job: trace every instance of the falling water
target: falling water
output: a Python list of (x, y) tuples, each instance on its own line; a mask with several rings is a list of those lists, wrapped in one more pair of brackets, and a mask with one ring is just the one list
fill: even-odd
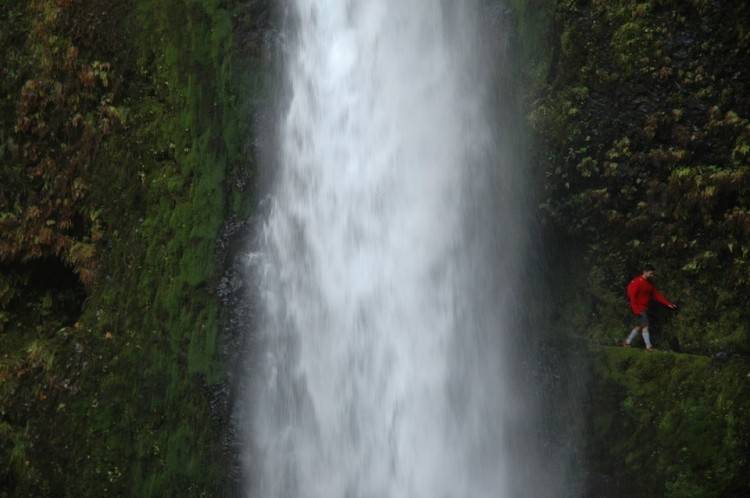
[(518, 403), (507, 382), (507, 339), (516, 325), (518, 269), (523, 251), (522, 226), (514, 212), (517, 178), (495, 125), (491, 56), (486, 58), (487, 24), (480, 7), (471, 1), (407, 0), (297, 0), (290, 2), (285, 51), (288, 93), (280, 114), (278, 168), (256, 260), (262, 318), (257, 337), (246, 454), (247, 496), (258, 498), (475, 498), (512, 496), (508, 422), (517, 416)]

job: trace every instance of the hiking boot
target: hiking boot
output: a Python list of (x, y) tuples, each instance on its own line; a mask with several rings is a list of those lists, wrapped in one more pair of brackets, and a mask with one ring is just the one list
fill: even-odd
[(624, 348), (630, 348), (631, 346), (632, 345), (628, 343), (624, 340), (622, 341), (621, 341), (619, 345)]
[(653, 352), (657, 350), (653, 347), (648, 347), (644, 349), (646, 350), (644, 351), (649, 352)]

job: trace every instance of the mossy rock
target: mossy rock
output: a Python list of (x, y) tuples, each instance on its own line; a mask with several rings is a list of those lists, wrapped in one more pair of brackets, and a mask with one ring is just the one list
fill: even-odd
[(750, 468), (750, 361), (743, 358), (725, 358), (720, 360), (690, 355), (615, 348), (596, 348), (592, 350), (593, 378), (588, 400), (588, 462), (591, 473), (589, 487), (592, 497), (644, 496), (720, 498), (747, 496), (750, 486), (746, 478)]
[[(58, 2), (53, 0), (5, 1), (0, 16), (0, 49), (4, 62), (0, 88), (0, 181), (14, 188), (0, 191), (0, 264), (4, 265), (0, 288), (0, 380), (0, 496), (28, 497), (63, 496), (219, 496), (230, 489), (231, 450), (223, 443), (228, 424), (227, 402), (216, 397), (226, 379), (219, 348), (223, 314), (214, 290), (224, 268), (217, 242), (222, 225), (229, 216), (248, 216), (253, 205), (251, 148), (253, 111), (264, 96), (264, 64), (259, 43), (268, 20), (268, 2), (164, 1), (129, 0)], [(54, 260), (71, 272), (75, 292), (46, 292), (23, 268)], [(55, 156), (55, 165), (27, 153), (33, 145), (42, 156)], [(58, 218), (38, 215), (47, 211), (60, 213)]]

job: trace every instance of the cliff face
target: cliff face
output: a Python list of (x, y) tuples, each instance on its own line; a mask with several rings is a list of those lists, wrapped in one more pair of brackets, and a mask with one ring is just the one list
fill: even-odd
[[(596, 267), (585, 286), (595, 291), (575, 318), (598, 340), (610, 341), (613, 330), (618, 328), (623, 286), (645, 261), (655, 264), (659, 284), (684, 308), (663, 329), (662, 344), (676, 351), (703, 353), (750, 353), (750, 315), (745, 303), (749, 288), (750, 184), (750, 102), (746, 97), (750, 84), (748, 58), (750, 42), (747, 32), (750, 13), (745, 5), (728, 6), (714, 2), (558, 2), (556, 60), (551, 68), (550, 87), (529, 116), (545, 147), (540, 159), (544, 172), (545, 202), (542, 207), (548, 221), (586, 246), (580, 258), (583, 267)], [(584, 306), (594, 314), (585, 318)]]
[(247, 142), (254, 108), (261, 95), (261, 39), (268, 8), (264, 2), (89, 0), (8, 0), (0, 13), (0, 192), (0, 496), (216, 496), (228, 487), (229, 449), (222, 447), (222, 433), (228, 424), (225, 374), (219, 353), (222, 313), (215, 292), (223, 267), (223, 252), (218, 241), (223, 222), (234, 215), (247, 216), (250, 199), (247, 190), (252, 170)]
[[(540, 207), (547, 233), (555, 333), (581, 340), (576, 344), (590, 351), (589, 387), (585, 396), (584, 465), (588, 496), (740, 497), (750, 495), (746, 477), (750, 472), (750, 318), (747, 302), (750, 291), (750, 120), (750, 7), (743, 2), (685, 1), (561, 1), (545, 3), (550, 7), (550, 50), (545, 71), (527, 76), (537, 84), (527, 103), (529, 123), (536, 140), (533, 163), (542, 189)], [(625, 337), (631, 324), (623, 288), (647, 262), (657, 266), (657, 286), (681, 307), (677, 314), (658, 307), (652, 310), (652, 336), (660, 353), (612, 348)]]

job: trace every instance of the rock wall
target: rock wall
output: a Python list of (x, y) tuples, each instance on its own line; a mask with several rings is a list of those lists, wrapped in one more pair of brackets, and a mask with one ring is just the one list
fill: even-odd
[[(527, 119), (534, 138), (532, 166), (540, 187), (540, 217), (545, 225), (551, 333), (565, 337), (587, 357), (586, 387), (582, 399), (584, 413), (577, 467), (583, 469), (585, 497), (735, 497), (750, 496), (750, 317), (748, 313), (750, 236), (750, 120), (750, 6), (743, 2), (655, 0), (647, 1), (559, 0), (551, 2), (522, 2), (526, 8), (548, 9), (546, 36), (546, 50), (536, 53), (528, 72)], [(657, 286), (681, 307), (676, 314), (659, 307), (652, 309), (652, 336), (659, 353), (614, 348), (632, 325), (623, 288), (648, 262), (657, 267)]]
[(0, 12), (0, 198), (0, 497), (74, 496), (217, 496), (228, 491), (232, 452), (223, 442), (229, 416), (225, 372), (220, 353), (223, 316), (215, 290), (223, 271), (225, 253), (218, 241), (225, 220), (249, 215), (253, 174), (252, 117), (263, 96), (263, 37), (268, 19), (268, 3), (206, 0), (8, 0)]
[(683, 309), (662, 327), (661, 344), (671, 350), (698, 353), (750, 353), (750, 316), (745, 302), (749, 294), (750, 178), (750, 136), (749, 63), (750, 38), (747, 33), (750, 8), (742, 3), (702, 2), (558, 2), (556, 16), (555, 60), (550, 68), (548, 84), (528, 116), (543, 145), (538, 160), (544, 183), (543, 214), (550, 225), (581, 246), (572, 250), (589, 276), (583, 284), (588, 290), (571, 322), (605, 344), (619, 337), (624, 284), (648, 261), (658, 267), (657, 281), (666, 295), (680, 303)]

